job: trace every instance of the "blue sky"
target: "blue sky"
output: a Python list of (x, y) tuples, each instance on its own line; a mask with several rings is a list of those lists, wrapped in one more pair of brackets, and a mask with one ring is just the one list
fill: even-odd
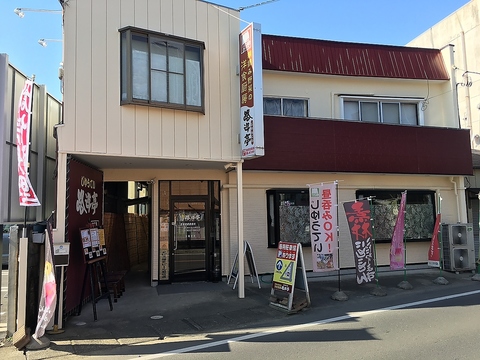
[[(312, 0), (280, 0), (269, 2), (265, 0), (211, 0), (211, 2), (234, 8), (246, 7), (257, 4), (263, 4), (245, 9), (241, 13), (241, 18), (248, 22), (256, 22), (261, 24), (263, 33), (330, 40), (393, 45), (404, 45), (442, 19), (470, 1), (468, 0)], [(0, 0), (0, 53), (7, 53), (11, 64), (27, 76), (35, 75), (35, 83), (47, 85), (47, 91), (55, 97), (61, 100), (60, 85), (58, 78), (58, 68), (62, 58), (62, 43), (57, 41), (47, 41), (47, 47), (42, 47), (37, 43), (40, 38), (58, 40), (62, 38), (62, 18), (60, 14), (41, 12), (25, 11), (25, 18), (20, 18), (14, 13), (13, 8), (62, 10), (58, 0)]]

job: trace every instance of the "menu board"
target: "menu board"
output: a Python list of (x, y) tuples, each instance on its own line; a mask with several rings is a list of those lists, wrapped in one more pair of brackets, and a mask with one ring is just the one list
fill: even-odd
[(106, 257), (107, 251), (105, 246), (104, 229), (94, 228), (84, 228), (80, 230), (85, 263), (86, 262)]

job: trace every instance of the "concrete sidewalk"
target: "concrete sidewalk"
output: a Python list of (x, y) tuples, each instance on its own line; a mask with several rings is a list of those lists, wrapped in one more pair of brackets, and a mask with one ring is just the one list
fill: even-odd
[[(261, 288), (247, 276), (245, 280), (245, 299), (239, 299), (237, 289), (233, 290), (231, 284), (227, 284), (225, 278), (219, 283), (179, 283), (154, 287), (149, 286), (148, 274), (144, 270), (130, 271), (126, 278), (126, 291), (113, 306), (113, 311), (110, 311), (107, 298), (97, 302), (97, 321), (94, 321), (92, 303), (85, 304), (80, 315), (69, 317), (64, 326), (64, 332), (59, 334), (45, 334), (51, 343), (47, 349), (20, 351), (7, 341), (4, 347), (0, 349), (0, 356), (10, 359), (50, 359), (60, 357), (67, 359), (77, 359), (100, 353), (118, 352), (119, 348), (155, 342), (177, 341), (183, 337), (230, 330), (238, 330), (279, 321), (286, 321), (298, 315), (302, 316), (316, 310), (332, 314), (347, 307), (371, 305), (373, 301), (379, 301), (380, 296), (372, 295), (372, 290), (381, 288), (388, 298), (401, 300), (405, 294), (426, 294), (433, 293), (442, 286), (434, 283), (435, 279), (441, 276), (448, 280), (450, 289), (472, 281), (473, 272), (455, 274), (430, 268), (418, 268), (407, 272), (406, 280), (413, 286), (413, 290), (404, 290), (396, 286), (405, 279), (403, 271), (389, 272), (378, 272), (379, 284), (357, 285), (353, 274), (342, 274), (339, 281), (338, 273), (323, 275), (308, 273), (308, 284), (311, 301), (311, 306), (294, 315), (290, 315), (269, 305), (271, 286), (271, 275), (261, 275)], [(341, 292), (348, 296), (348, 301), (335, 301), (330, 297), (339, 290), (339, 283)], [(297, 296), (303, 296), (304, 292), (295, 290)]]

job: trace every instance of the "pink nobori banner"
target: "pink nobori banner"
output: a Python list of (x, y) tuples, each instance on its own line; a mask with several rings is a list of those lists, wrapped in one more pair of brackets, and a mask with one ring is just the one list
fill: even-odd
[(391, 243), (390, 252), (390, 269), (393, 270), (405, 269), (405, 254), (404, 239), (405, 219), (406, 197), (406, 191), (402, 193), (400, 207), (398, 211), (397, 219), (395, 224)]
[(27, 79), (21, 94), (18, 108), (17, 119), (17, 130), (16, 134), (17, 146), (18, 172), (19, 202), (21, 206), (40, 206), (40, 203), (30, 181), (28, 172), (29, 162), (30, 129), (30, 122), (32, 107), (33, 81)]

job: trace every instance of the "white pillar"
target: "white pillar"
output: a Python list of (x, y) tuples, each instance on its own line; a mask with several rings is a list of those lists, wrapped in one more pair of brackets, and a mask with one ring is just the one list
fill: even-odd
[[(55, 215), (56, 219), (55, 223), (56, 227), (53, 231), (53, 243), (61, 243), (65, 242), (66, 210), (67, 162), (67, 154), (58, 152), (57, 155), (57, 194), (56, 211)], [(60, 320), (63, 318), (63, 306), (64, 302), (63, 296), (64, 286), (64, 268), (62, 267), (60, 279), (55, 280), (59, 282), (57, 298), (58, 314), (58, 328), (63, 330), (63, 321)], [(56, 131), (60, 131), (61, 126), (58, 126)]]
[(237, 210), (238, 242), (238, 260), (239, 258), (238, 267), (238, 298), (245, 298), (244, 281), (244, 252), (243, 217), (243, 178), (242, 169), (243, 159), (237, 163), (236, 169), (237, 175)]
[(22, 237), (18, 240), (19, 252), (18, 262), (17, 303), (17, 330), (25, 325), (26, 317), (26, 301), (27, 279), (27, 272), (28, 250), (28, 239), (26, 233), (26, 228), (23, 228), (22, 233)]

